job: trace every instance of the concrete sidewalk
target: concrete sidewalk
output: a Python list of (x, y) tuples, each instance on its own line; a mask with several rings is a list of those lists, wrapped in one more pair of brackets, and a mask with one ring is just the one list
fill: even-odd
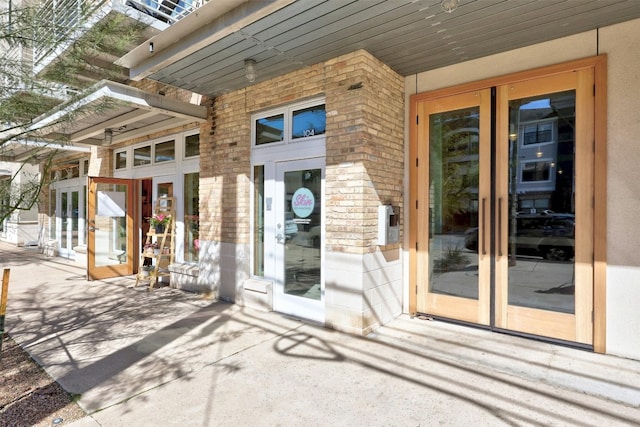
[(148, 293), (145, 286), (135, 287), (132, 277), (86, 283), (83, 270), (59, 258), (45, 258), (32, 249), (0, 245), (0, 268), (12, 268), (6, 329), (67, 391), (81, 395), (79, 403), (90, 415), (73, 426), (263, 426), (286, 425), (324, 426), (527, 425), (640, 425), (640, 363), (447, 323), (402, 317), (365, 338), (344, 334), (274, 313), (263, 313), (164, 287)]

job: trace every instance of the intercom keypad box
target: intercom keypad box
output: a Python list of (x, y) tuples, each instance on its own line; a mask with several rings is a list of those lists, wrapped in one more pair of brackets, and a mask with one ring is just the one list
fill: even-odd
[(378, 245), (385, 245), (397, 243), (399, 242), (399, 207), (388, 205), (382, 205), (378, 207)]

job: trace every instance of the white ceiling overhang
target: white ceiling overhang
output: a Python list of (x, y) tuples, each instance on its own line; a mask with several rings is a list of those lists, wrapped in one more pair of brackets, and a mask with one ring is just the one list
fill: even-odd
[(167, 84), (211, 96), (245, 87), (249, 84), (244, 75), (244, 61), (251, 58), (257, 62), (258, 76), (256, 83), (361, 49), (366, 50), (400, 74), (405, 76), (601, 28), (614, 24), (640, 18), (640, 0), (547, 0), (460, 0), (458, 9), (446, 14), (438, 0), (267, 0), (262, 1), (218, 0), (209, 2), (190, 15), (125, 55), (117, 63), (129, 69), (130, 78), (137, 80), (145, 77)]
[[(36, 163), (46, 157), (53, 155), (75, 152), (80, 153), (89, 153), (91, 148), (50, 142), (17, 139), (11, 140), (3, 144), (0, 148), (0, 161), (16, 162), (21, 163)], [(2, 174), (0, 170), (0, 180)]]
[[(99, 146), (117, 143), (184, 125), (198, 123), (207, 119), (207, 110), (205, 106), (180, 101), (157, 94), (151, 93), (126, 85), (109, 81), (101, 81), (92, 87), (83, 98), (61, 106), (34, 121), (29, 131), (40, 139), (51, 142), (60, 142), (66, 146)], [(193, 100), (199, 102), (200, 98), (195, 94)]]

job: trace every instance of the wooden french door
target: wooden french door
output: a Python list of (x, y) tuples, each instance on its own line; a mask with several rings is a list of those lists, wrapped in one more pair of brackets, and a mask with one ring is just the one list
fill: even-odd
[(93, 280), (134, 274), (134, 260), (137, 253), (135, 242), (136, 234), (134, 230), (137, 207), (134, 202), (135, 191), (134, 180), (111, 178), (89, 177), (88, 212), (88, 240), (87, 244), (88, 254), (88, 280)]
[(413, 104), (418, 124), (414, 134), (412, 150), (417, 162), (411, 178), (416, 207), (411, 217), (411, 268), (416, 286), (415, 311), (504, 330), (573, 342), (589, 346), (593, 344), (594, 242), (594, 70), (588, 67), (546, 76), (542, 75), (468, 91), (439, 92), (422, 97)]

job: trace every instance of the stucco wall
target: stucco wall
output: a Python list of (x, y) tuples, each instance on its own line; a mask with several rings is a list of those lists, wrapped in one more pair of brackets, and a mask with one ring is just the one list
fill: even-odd
[(607, 216), (607, 312), (606, 317), (607, 353), (640, 359), (640, 334), (631, 332), (640, 330), (640, 312), (637, 308), (640, 300), (640, 223), (636, 219), (640, 206), (640, 151), (638, 140), (640, 133), (640, 121), (637, 116), (640, 109), (640, 57), (637, 48), (640, 44), (640, 19), (589, 32), (484, 58), (407, 77), (406, 82), (407, 114), (409, 95), (539, 67), (602, 54), (608, 54), (608, 154), (607, 195), (608, 199)]
[(607, 123), (608, 143), (607, 214), (607, 352), (640, 360), (640, 222), (637, 218), (640, 210), (640, 120), (637, 115), (640, 110), (640, 58), (640, 19), (625, 23), (600, 30), (600, 51), (608, 54), (608, 112)]

